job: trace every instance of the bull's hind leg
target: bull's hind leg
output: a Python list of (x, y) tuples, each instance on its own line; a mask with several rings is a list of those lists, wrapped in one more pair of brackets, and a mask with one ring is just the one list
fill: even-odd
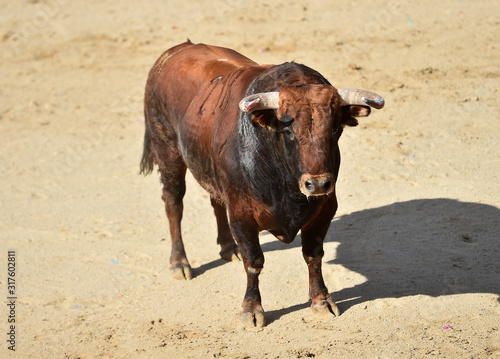
[(186, 188), (185, 177), (187, 168), (173, 140), (167, 141), (157, 138), (151, 138), (152, 146), (161, 176), (161, 181), (163, 184), (163, 191), (162, 198), (165, 204), (166, 213), (170, 227), (171, 243), (170, 268), (172, 277), (176, 279), (191, 279), (193, 275), (184, 248), (181, 232), (181, 222), (183, 214), (183, 199)]
[(184, 247), (181, 232), (181, 222), (183, 214), (183, 197), (186, 189), (185, 182), (186, 167), (183, 162), (170, 163), (167, 171), (163, 171), (160, 167), (161, 177), (163, 185), (163, 193), (162, 198), (165, 203), (166, 212), (170, 227), (171, 241), (170, 269), (172, 277), (176, 279), (192, 279), (192, 270), (187, 258)]
[(158, 98), (160, 94), (156, 93), (158, 86), (157, 79), (151, 75), (148, 79), (145, 97), (145, 109), (144, 107), (146, 129), (144, 143), (144, 151), (141, 163), (141, 172), (145, 174), (152, 173), (154, 161), (158, 165), (163, 185), (163, 191), (162, 198), (164, 202), (170, 229), (171, 242), (170, 268), (172, 277), (176, 279), (191, 279), (193, 275), (184, 248), (181, 232), (181, 222), (183, 214), (183, 199), (186, 189), (185, 178), (187, 167), (178, 149), (178, 139), (175, 129), (167, 115), (166, 105), (159, 103)]
[(241, 255), (238, 247), (234, 240), (228, 223), (226, 207), (221, 204), (215, 200), (216, 199), (211, 198), (211, 203), (216, 217), (217, 223), (218, 234), (217, 239), (217, 243), (221, 246), (220, 257), (228, 261), (234, 261), (241, 260)]

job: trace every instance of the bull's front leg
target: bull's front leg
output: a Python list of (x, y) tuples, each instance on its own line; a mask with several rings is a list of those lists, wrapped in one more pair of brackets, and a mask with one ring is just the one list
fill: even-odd
[(308, 267), (309, 275), (309, 295), (312, 302), (311, 307), (314, 312), (320, 314), (333, 314), (339, 316), (340, 312), (330, 295), (323, 278), (322, 271), (322, 259), (324, 255), (323, 244), (329, 225), (329, 221), (326, 225), (320, 226), (313, 226), (308, 229), (303, 229), (301, 233), (302, 241), (302, 250), (304, 259)]
[(255, 327), (259, 328), (264, 327), (266, 323), (265, 313), (261, 304), (261, 297), (259, 289), (259, 276), (264, 264), (264, 256), (259, 243), (257, 224), (250, 218), (245, 219), (231, 220), (231, 229), (234, 237), (240, 249), (247, 277), (247, 286), (242, 305), (241, 319), (246, 328), (251, 328)]

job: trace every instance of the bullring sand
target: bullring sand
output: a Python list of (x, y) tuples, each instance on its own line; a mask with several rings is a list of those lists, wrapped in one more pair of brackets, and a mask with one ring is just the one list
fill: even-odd
[[(318, 1), (251, 1), (219, 0), (131, 2), (109, 1), (22, 0), (1, 2), (0, 27), (0, 167), (0, 299), (8, 304), (8, 249), (16, 252), (15, 352), (8, 349), (10, 306), (0, 306), (0, 358), (307, 358), (500, 358), (500, 127), (499, 120), (500, 4), (495, 1)], [(266, 260), (260, 286), (269, 324), (260, 331), (243, 330), (237, 318), (246, 284), (242, 263), (219, 260), (215, 222), (207, 195), (189, 176), (183, 225), (184, 241), (196, 277), (189, 282), (170, 279), (168, 267), (169, 239), (158, 175), (138, 176), (144, 126), (142, 99), (148, 71), (162, 51), (187, 39), (233, 48), (260, 63), (279, 63), (294, 60), (318, 70), (337, 87), (360, 87), (382, 94), (387, 106), (344, 132), (340, 142), (342, 161), (337, 188), (340, 208), (327, 236), (324, 263), (325, 281), (343, 314), (336, 318), (316, 318), (308, 306), (307, 270), (301, 255), (299, 238), (287, 246), (264, 232), (261, 237)]]

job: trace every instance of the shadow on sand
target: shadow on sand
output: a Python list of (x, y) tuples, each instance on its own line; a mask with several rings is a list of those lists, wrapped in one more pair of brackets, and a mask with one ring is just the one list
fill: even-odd
[[(491, 293), (500, 295), (500, 210), (493, 206), (475, 203), (469, 203), (448, 199), (424, 199), (391, 204), (387, 206), (357, 212), (337, 218), (332, 223), (325, 242), (339, 242), (335, 259), (325, 262), (324, 266), (339, 264), (350, 270), (363, 275), (367, 280), (363, 283), (350, 288), (336, 288), (332, 295), (342, 313), (354, 305), (380, 298), (397, 298), (416, 295), (439, 296), (466, 293)], [(277, 241), (267, 243), (262, 246), (264, 251), (283, 250), (300, 246), (300, 238), (296, 238), (292, 244), (285, 246)], [(309, 306), (308, 302), (285, 308), (276, 313), (267, 313), (275, 321), (280, 316)]]

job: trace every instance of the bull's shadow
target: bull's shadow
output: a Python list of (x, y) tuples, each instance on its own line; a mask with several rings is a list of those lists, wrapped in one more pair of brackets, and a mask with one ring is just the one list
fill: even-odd
[[(343, 313), (353, 305), (380, 298), (397, 298), (406, 296), (421, 295), (437, 296), (464, 293), (489, 293), (500, 294), (500, 210), (492, 206), (475, 203), (467, 203), (449, 199), (424, 199), (398, 203), (382, 207), (360, 211), (334, 219), (325, 242), (339, 242), (335, 259), (324, 262), (324, 267), (331, 265), (341, 265), (364, 276), (367, 280), (361, 284), (343, 288), (334, 288), (324, 279), (340, 309)], [(264, 251), (283, 250), (300, 246), (300, 238), (296, 238), (292, 245), (284, 246), (276, 240), (262, 245)], [(298, 305), (268, 314), (272, 321), (287, 313), (306, 307), (308, 303)]]

